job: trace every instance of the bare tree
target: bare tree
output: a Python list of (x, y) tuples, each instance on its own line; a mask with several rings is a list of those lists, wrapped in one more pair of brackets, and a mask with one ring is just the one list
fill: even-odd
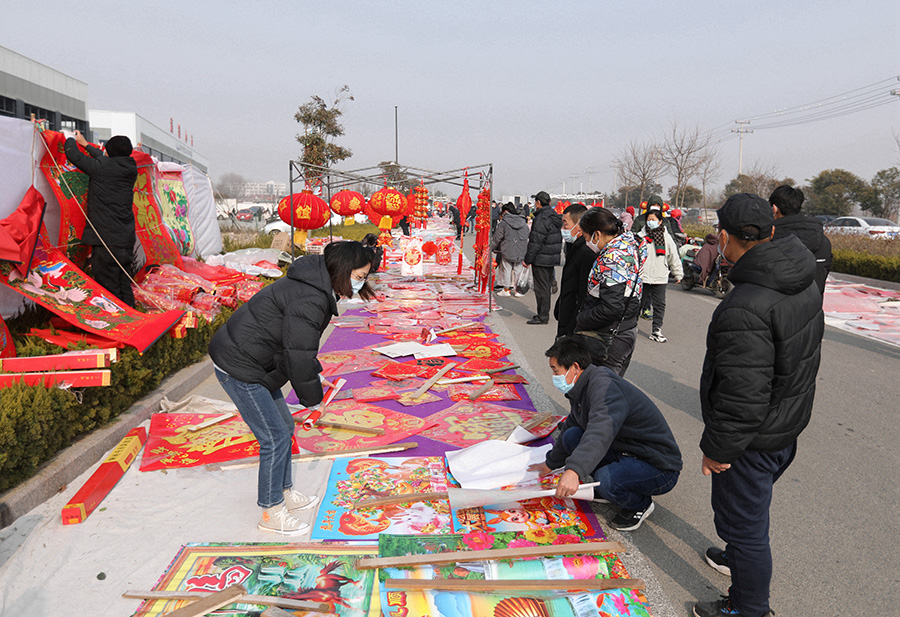
[(669, 131), (666, 135), (660, 151), (660, 156), (666, 167), (676, 180), (676, 197), (674, 207), (680, 207), (684, 200), (682, 188), (687, 186), (698, 173), (703, 161), (703, 153), (709, 145), (709, 138), (708, 133), (701, 130), (699, 126), (689, 129), (680, 128), (677, 122), (673, 120)]
[(227, 199), (232, 198), (239, 199), (243, 197), (245, 188), (246, 179), (238, 173), (232, 172), (227, 172), (220, 177), (219, 181), (215, 186), (215, 191), (222, 197)]
[(718, 178), (720, 165), (718, 158), (719, 153), (717, 149), (713, 147), (708, 147), (702, 155), (702, 161), (698, 170), (698, 176), (701, 182), (702, 198), (702, 207), (704, 211), (704, 219), (706, 218), (707, 212), (707, 187)]
[(640, 194), (639, 204), (644, 200), (645, 189), (652, 183), (656, 182), (666, 166), (660, 156), (660, 147), (654, 144), (631, 141), (625, 150), (613, 163), (623, 181), (623, 184), (638, 187)]

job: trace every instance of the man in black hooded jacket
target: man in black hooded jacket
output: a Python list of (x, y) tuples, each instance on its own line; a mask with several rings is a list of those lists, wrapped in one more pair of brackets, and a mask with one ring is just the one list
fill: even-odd
[(832, 250), (830, 240), (825, 236), (822, 224), (815, 218), (801, 214), (801, 209), (805, 196), (801, 190), (787, 185), (781, 185), (774, 190), (768, 200), (773, 209), (775, 230), (774, 240), (789, 235), (795, 235), (814, 256), (816, 260), (816, 283), (824, 298), (825, 283), (832, 264)]
[(550, 207), (550, 195), (543, 190), (535, 194), (535, 205), (537, 209), (533, 220), (524, 262), (526, 267), (531, 267), (534, 281), (534, 292), (536, 300), (536, 314), (525, 323), (531, 325), (547, 324), (549, 320), (551, 292), (555, 266), (561, 263), (562, 239), (561, 231), (562, 217)]
[[(80, 132), (76, 131), (76, 138), (67, 138), (64, 147), (67, 160), (89, 176), (87, 199), (87, 224), (81, 238), (82, 243), (92, 246), (90, 262), (91, 277), (127, 305), (134, 307), (134, 301), (130, 277), (130, 272), (136, 240), (135, 223), (132, 206), (134, 185), (138, 175), (136, 161), (131, 157), (132, 147), (130, 139), (121, 135), (110, 138), (106, 144), (106, 153), (88, 143)], [(79, 149), (80, 144), (89, 155), (83, 154)]]
[(710, 548), (705, 555), (710, 565), (723, 573), (731, 571), (732, 580), (729, 595), (718, 601), (694, 605), (694, 616), (730, 615), (757, 617), (770, 614), (769, 597), (772, 563), (769, 541), (769, 510), (774, 482), (783, 474), (795, 456), (798, 436), (810, 421), (824, 327), (821, 296), (815, 283), (816, 259), (794, 235), (772, 240), (774, 221), (770, 204), (760, 196), (743, 193), (730, 197), (718, 211), (720, 250), (733, 265), (729, 277), (735, 288), (715, 310), (708, 331), (700, 391), (704, 429), (701, 441), (703, 475), (712, 475), (712, 503), (718, 535), (726, 542), (726, 549)]

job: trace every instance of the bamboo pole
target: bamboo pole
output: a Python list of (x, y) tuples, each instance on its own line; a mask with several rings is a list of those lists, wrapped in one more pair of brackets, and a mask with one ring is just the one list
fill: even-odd
[[(365, 456), (377, 454), (396, 452), (418, 447), (418, 442), (402, 442), (383, 446), (360, 448), (353, 448), (341, 451), (319, 453), (315, 452), (292, 455), (292, 462), (303, 462), (355, 456)], [(234, 470), (252, 467), (259, 465), (258, 457), (248, 461), (220, 464), (212, 464), (205, 466), (209, 470), (213, 471), (224, 470)]]
[(375, 507), (380, 507), (397, 504), (439, 500), (448, 500), (450, 495), (446, 492), (428, 492), (424, 493), (414, 493), (395, 495), (375, 498), (373, 499), (355, 502), (350, 505), (350, 509), (359, 509)]
[(599, 591), (624, 588), (641, 590), (646, 587), (642, 579), (610, 578), (608, 579), (575, 579), (553, 580), (545, 579), (521, 580), (418, 579), (387, 579), (383, 584), (384, 588), (404, 590), (454, 591), (489, 593), (516, 591), (534, 591), (538, 590), (555, 591)]
[(442, 377), (451, 370), (457, 366), (457, 364), (451, 362), (442, 367), (434, 376), (429, 379), (413, 393), (411, 398), (416, 399), (420, 398), (423, 395)]
[[(328, 604), (323, 604), (273, 596), (268, 596), (248, 594), (243, 594), (236, 602), (301, 610), (328, 612), (329, 608)], [(174, 591), (152, 590), (129, 590), (121, 595), (125, 598), (152, 600), (195, 600), (204, 598), (210, 595), (210, 592), (198, 591)]]

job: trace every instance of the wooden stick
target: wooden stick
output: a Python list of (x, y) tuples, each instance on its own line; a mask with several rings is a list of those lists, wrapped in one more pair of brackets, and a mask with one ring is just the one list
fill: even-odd
[(384, 429), (376, 427), (365, 427), (353, 424), (348, 424), (323, 420), (320, 419), (315, 422), (314, 428), (319, 427), (326, 427), (340, 430), (344, 430), (361, 433), (373, 434), (379, 436), (383, 436), (385, 433)]
[(381, 507), (394, 504), (441, 500), (448, 500), (450, 495), (446, 492), (427, 492), (425, 493), (414, 493), (381, 497), (368, 500), (360, 501), (350, 504), (350, 509), (357, 509), (375, 507)]
[(491, 378), (486, 375), (481, 376), (475, 375), (477, 376), (463, 377), (452, 379), (444, 379), (439, 381), (436, 385), (448, 385), (458, 383), (465, 383), (475, 381), (485, 381)]
[(434, 376), (429, 379), (413, 393), (411, 398), (415, 399), (419, 398), (423, 395), (442, 377), (458, 365), (455, 363), (451, 362), (440, 368)]
[(473, 325), (477, 325), (478, 322), (468, 322), (453, 327), (444, 329), (436, 332), (435, 334), (439, 335), (443, 335), (450, 332)]
[(482, 370), (483, 373), (491, 374), (519, 368), (519, 364), (512, 364), (507, 367), (502, 367)]
[[(243, 594), (237, 602), (294, 609), (299, 610), (320, 611), (329, 612), (329, 605), (273, 596), (268, 596), (248, 594)], [(173, 591), (151, 590), (129, 590), (121, 595), (125, 598), (129, 598), (153, 600), (192, 600), (201, 599), (209, 596), (211, 592), (197, 591)]]
[(510, 549), (494, 549), (474, 551), (459, 551), (418, 555), (409, 555), (393, 557), (376, 557), (357, 560), (357, 569), (367, 569), (403, 566), (434, 565), (475, 561), (514, 559), (529, 557), (538, 557), (616, 552), (625, 552), (625, 546), (618, 542), (598, 541), (556, 545), (543, 545)]
[[(296, 617), (296, 613), (283, 610), (277, 607), (270, 607), (261, 613), (261, 617)], [(320, 613), (328, 615), (337, 615), (337, 613), (330, 612), (324, 611), (315, 611), (316, 613)]]
[(512, 590), (525, 590), (580, 591), (585, 590), (598, 591), (623, 588), (634, 589), (645, 589), (642, 579), (610, 578), (608, 579), (577, 579), (555, 580), (542, 579), (532, 580), (478, 580), (456, 579), (388, 579), (382, 584), (388, 589), (412, 590), (480, 592), (484, 593), (505, 592)]
[(486, 392), (495, 385), (493, 379), (489, 379), (488, 381), (477, 389), (472, 392), (467, 396), (470, 401), (475, 401), (479, 397)]
[[(375, 447), (355, 448), (333, 452), (315, 452), (292, 455), (292, 462), (305, 462), (328, 459), (357, 456), (363, 456), (401, 451), (418, 447), (418, 442), (402, 442)], [(242, 469), (257, 466), (259, 462), (257, 456), (249, 461), (240, 461), (232, 463), (206, 465), (207, 469), (213, 471)]]
[(247, 593), (246, 588), (241, 585), (237, 584), (225, 588), (221, 591), (206, 595), (200, 599), (174, 611), (164, 614), (168, 617), (200, 617), (225, 606), (236, 602)]
[(195, 432), (231, 418), (235, 416), (235, 412), (228, 412), (219, 416), (211, 418), (200, 423), (196, 425), (187, 428), (188, 432)]

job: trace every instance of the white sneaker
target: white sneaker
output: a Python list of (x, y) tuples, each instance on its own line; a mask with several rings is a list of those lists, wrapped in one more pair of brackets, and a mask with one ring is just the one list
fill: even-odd
[(284, 535), (297, 535), (305, 533), (309, 531), (309, 525), (292, 516), (288, 511), (283, 503), (264, 509), (262, 513), (258, 524), (258, 528), (263, 531), (278, 533)]
[(521, 297), (527, 294), (520, 293), (516, 291), (515, 291), (511, 294), (515, 297)]
[(649, 337), (650, 340), (660, 343), (667, 343), (667, 338), (662, 334), (660, 330), (656, 330)]
[(508, 291), (504, 289), (495, 294), (499, 297), (510, 297), (512, 294)]
[(285, 489), (283, 493), (285, 500), (284, 504), (287, 510), (291, 512), (306, 510), (313, 507), (318, 503), (319, 499), (317, 495), (308, 496), (293, 489)]

